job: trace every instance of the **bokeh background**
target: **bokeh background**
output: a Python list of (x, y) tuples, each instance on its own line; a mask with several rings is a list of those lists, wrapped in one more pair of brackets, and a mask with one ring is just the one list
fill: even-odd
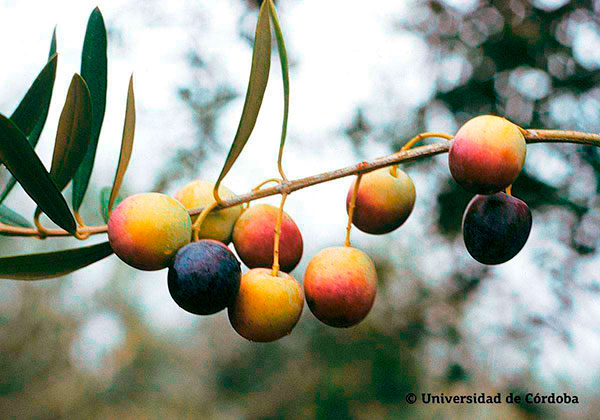
[[(187, 314), (169, 299), (165, 271), (149, 273), (132, 270), (114, 256), (64, 278), (30, 283), (0, 280), (0, 418), (173, 419), (395, 418), (502, 419), (597, 418), (600, 407), (600, 257), (600, 155), (595, 147), (537, 144), (528, 147), (525, 170), (514, 184), (513, 194), (529, 203), (534, 219), (530, 240), (519, 255), (501, 266), (487, 267), (476, 263), (465, 250), (460, 231), (462, 212), (471, 197), (451, 180), (445, 155), (405, 165), (416, 185), (418, 198), (413, 215), (401, 229), (384, 236), (369, 236), (353, 229), (352, 242), (375, 260), (380, 282), (375, 306), (366, 320), (354, 328), (337, 330), (320, 324), (307, 308), (292, 335), (270, 345), (246, 342), (231, 329), (225, 311), (207, 318)], [(504, 116), (526, 128), (557, 128), (600, 132), (600, 1), (532, 0), (281, 1), (277, 3), (291, 64), (291, 114), (284, 163), (289, 178), (299, 178), (391, 153), (420, 131), (453, 132), (471, 116), (490, 113)], [(216, 179), (236, 130), (247, 84), (258, 2), (253, 0), (65, 1), (0, 0), (0, 36), (3, 52), (0, 74), (0, 113), (10, 114), (45, 62), (53, 27), (58, 24), (59, 69), (49, 119), (37, 149), (46, 164), (50, 163), (56, 127), (72, 73), (78, 70), (87, 17), (98, 3), (104, 15), (109, 35), (109, 85), (107, 109), (92, 181), (82, 214), (89, 224), (100, 224), (98, 193), (111, 182), (117, 163), (129, 74), (134, 73), (138, 116), (134, 150), (124, 192), (161, 191), (170, 194), (193, 178)], [(319, 249), (344, 242), (345, 196), (352, 179), (347, 178), (293, 193), (285, 207), (304, 233), (305, 255), (292, 274), (301, 281), (308, 261)], [(240, 194), (266, 179), (275, 176), (283, 104), (280, 68), (273, 60), (270, 81), (255, 132), (224, 184)], [(404, 401), (407, 392), (455, 394), (577, 395), (580, 404), (410, 405)], [(65, 248), (79, 243), (71, 239), (39, 240), (1, 237), (1, 255)], [(25, 215), (33, 214), (35, 204), (17, 187), (5, 203)]]

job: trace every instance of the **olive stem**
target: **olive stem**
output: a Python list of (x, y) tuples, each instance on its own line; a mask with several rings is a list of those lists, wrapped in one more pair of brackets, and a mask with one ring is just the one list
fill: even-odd
[(283, 116), (282, 131), (279, 150), (277, 164), (278, 170), (284, 182), (289, 180), (288, 179), (283, 169), (282, 161), (287, 129), (289, 110), (289, 93), (290, 87), (289, 80), (288, 61), (286, 48), (283, 35), (275, 6), (272, 0), (269, 0), (269, 9), (277, 42), (281, 65), (284, 97), (284, 111)]
[[(274, 183), (281, 184), (282, 180), (278, 178), (271, 178), (262, 182), (255, 187), (250, 191), (254, 192), (259, 191), (263, 186), (269, 183)], [(242, 203), (246, 205), (247, 206), (243, 208), (245, 210), (249, 207), (250, 203), (249, 201), (245, 203)]]
[(86, 226), (79, 212), (75, 211), (73, 212), (74, 216), (78, 225), (75, 235), (76, 238), (80, 240), (84, 240), (88, 238), (90, 235), (88, 232), (84, 233), (80, 232), (80, 228), (82, 228)]
[(210, 212), (211, 211), (216, 207), (218, 203), (215, 201), (208, 206), (202, 210), (202, 211), (194, 223), (192, 227), (193, 233), (193, 240), (198, 242), (199, 238), (199, 232), (201, 228), (203, 222)]
[(254, 192), (258, 191), (265, 185), (269, 183), (274, 183), (281, 184), (283, 181), (281, 179), (275, 178), (271, 178), (262, 182), (252, 189), (252, 192)]
[(216, 183), (213, 190), (213, 196), (217, 204), (222, 206), (223, 205), (223, 201), (220, 196), (218, 190), (218, 189), (220, 185), (219, 183)]
[(346, 231), (345, 243), (345, 247), (351, 247), (350, 240), (350, 235), (353, 218), (356, 201), (359, 185), (361, 181), (363, 174), (359, 173), (355, 182), (349, 207), (348, 214), (348, 219)]
[(453, 136), (449, 134), (438, 132), (424, 132), (426, 133), (421, 133), (414, 137), (405, 144), (400, 150), (403, 151), (408, 150), (414, 146), (415, 144), (424, 139), (429, 138), (436, 137), (443, 138), (449, 141), (453, 139)]
[(284, 205), (288, 194), (284, 192), (282, 196), (277, 218), (275, 230), (274, 247), (274, 256), (272, 270), (272, 274), (275, 278), (278, 276), (280, 267), (279, 262), (279, 249), (281, 229)]
[(79, 212), (75, 211), (73, 213), (76, 221), (79, 226), (84, 227), (85, 225), (85, 224)]
[[(410, 149), (417, 143), (422, 140), (427, 138), (436, 137), (443, 138), (449, 141), (452, 140), (453, 136), (445, 133), (437, 132), (424, 132), (426, 133), (421, 133), (414, 137), (410, 140), (404, 145), (402, 147), (399, 151), (405, 151)], [(398, 164), (392, 165), (391, 174), (393, 177), (397, 177)]]
[[(318, 184), (349, 176), (368, 172), (400, 163), (418, 160), (427, 157), (449, 152), (452, 141), (443, 143), (437, 143), (397, 152), (390, 155), (363, 162), (343, 168), (295, 180), (282, 182), (278, 185), (257, 191), (253, 191), (221, 201), (214, 207), (218, 210), (274, 195), (285, 193), (289, 194), (295, 191)], [(544, 143), (569, 143), (587, 145), (600, 146), (600, 134), (563, 130), (530, 129), (522, 131), (527, 144)], [(0, 224), (0, 234), (15, 236), (38, 237), (56, 237), (73, 236), (68, 232), (62, 229), (49, 229), (45, 228), (43, 233), (34, 228), (17, 227)], [(107, 225), (87, 226), (80, 229), (81, 234), (89, 233), (93, 235), (107, 232)], [(200, 214), (205, 208), (200, 207), (188, 210), (191, 217)]]
[(40, 219), (41, 213), (36, 213), (34, 216), (34, 220), (33, 220), (36, 227), (39, 239), (44, 239), (48, 236), (48, 231), (41, 223)]

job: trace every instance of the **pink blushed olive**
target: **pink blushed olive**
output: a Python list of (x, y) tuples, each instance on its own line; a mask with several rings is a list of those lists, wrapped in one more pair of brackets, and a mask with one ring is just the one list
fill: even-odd
[[(233, 232), (233, 242), (236, 250), (244, 264), (250, 268), (256, 268), (260, 267), (267, 268), (273, 266), (275, 230), (279, 208), (266, 204), (260, 204), (246, 209), (236, 222)], [(282, 271), (289, 273), (296, 267), (302, 257), (303, 249), (303, 239), (298, 227), (285, 211), (282, 216), (279, 244), (279, 263)]]
[(377, 289), (377, 275), (373, 261), (363, 252), (353, 247), (330, 247), (321, 251), (312, 258), (305, 272), (304, 283), (305, 294), (308, 306), (314, 315), (325, 324), (335, 327), (348, 327), (358, 324), (367, 316), (373, 305)]
[(523, 135), (517, 126), (504, 118), (488, 115), (472, 118), (458, 130), (450, 148), (448, 161), (451, 174), (455, 181), (469, 191), (479, 194), (492, 194), (503, 190), (514, 182), (524, 166), (526, 154), (526, 143)]
[[(416, 191), (412, 180), (405, 172), (391, 168), (383, 168), (363, 175), (358, 188), (353, 216), (353, 225), (363, 232), (374, 234), (383, 234), (391, 232), (401, 226), (409, 217), (413, 209), (416, 198)], [(346, 204), (347, 211), (349, 210), (356, 179), (350, 187), (347, 195)]]

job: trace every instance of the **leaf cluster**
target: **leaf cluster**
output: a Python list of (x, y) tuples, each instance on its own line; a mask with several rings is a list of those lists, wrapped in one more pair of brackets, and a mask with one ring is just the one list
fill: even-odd
[[(56, 31), (53, 35), (49, 60), (15, 112), (10, 118), (0, 115), (0, 159), (13, 176), (0, 195), (1, 204), (17, 181), (38, 206), (33, 217), (40, 236), (44, 237), (46, 230), (38, 221), (42, 212), (67, 232), (81, 239), (87, 238), (77, 230), (84, 225), (78, 213), (91, 177), (106, 106), (107, 76), (107, 35), (101, 11), (97, 7), (89, 18), (82, 50), (81, 73), (73, 76), (59, 122), (50, 172), (46, 170), (34, 149), (47, 117), (56, 74)], [(283, 75), (285, 108), (279, 154), (278, 167), (283, 178), (286, 179), (281, 163), (286, 134), (289, 103), (289, 78), (286, 51), (273, 0), (261, 3), (256, 30), (249, 83), (238, 129), (215, 187), (216, 198), (219, 185), (237, 159), (252, 133), (262, 102), (269, 76), (271, 53), (271, 20), (274, 26)], [(39, 254), (0, 258), (0, 277), (27, 280), (56, 277), (79, 269), (111, 254), (108, 242), (96, 246)], [(119, 193), (132, 152), (135, 126), (135, 104), (132, 77), (129, 86), (125, 119), (120, 155), (112, 187), (102, 188), (100, 196), (100, 207), (103, 218), (107, 221), (113, 206), (121, 200)], [(0, 223), (16, 227), (32, 227), (26, 219), (7, 207), (0, 205)], [(72, 197), (73, 213), (61, 191), (73, 180)]]
[[(0, 223), (7, 226), (31, 228), (31, 223), (24, 217), (2, 204), (17, 182), (37, 205), (34, 220), (42, 237), (45, 230), (38, 221), (42, 212), (55, 223), (71, 235), (81, 237), (78, 233), (78, 225), (82, 225), (78, 212), (86, 193), (91, 176), (106, 106), (107, 76), (107, 35), (101, 11), (96, 7), (89, 18), (82, 50), (81, 73), (73, 75), (59, 120), (50, 172), (46, 170), (35, 149), (47, 119), (53, 93), (58, 61), (56, 31), (53, 32), (48, 61), (10, 117), (0, 114), (0, 161), (12, 175), (0, 191)], [(0, 277), (25, 280), (34, 280), (60, 276), (76, 270), (104, 258), (112, 253), (107, 241), (97, 245), (48, 253), (0, 258)], [(132, 76), (129, 83), (124, 129), (119, 160), (110, 194), (102, 193), (101, 208), (106, 219), (117, 199), (132, 152), (135, 126), (135, 106)], [(72, 180), (72, 212), (62, 192)]]

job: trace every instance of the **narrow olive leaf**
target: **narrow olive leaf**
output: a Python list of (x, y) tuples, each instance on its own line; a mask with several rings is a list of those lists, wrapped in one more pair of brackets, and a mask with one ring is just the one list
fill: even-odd
[(71, 81), (65, 104), (60, 116), (50, 174), (59, 190), (63, 190), (71, 180), (86, 154), (90, 140), (91, 130), (92, 114), (89, 90), (83, 78), (75, 73)]
[(49, 60), (56, 54), (57, 48), (56, 30), (56, 26), (55, 26), (52, 37), (51, 42), (49, 54)]
[(8, 181), (4, 188), (0, 194), (0, 202), (1, 204), (8, 195), (12, 189), (16, 184), (16, 180), (15, 178), (11, 176)]
[(11, 226), (15, 226), (29, 228), (33, 227), (29, 221), (25, 218), (19, 214), (4, 205), (0, 205), (0, 223)]
[(108, 223), (109, 217), (108, 202), (109, 204), (112, 187), (110, 187), (106, 186), (101, 189), (100, 194), (100, 209), (103, 219), (105, 223)]
[[(75, 73), (71, 81), (64, 107), (60, 116), (50, 172), (50, 176), (59, 190), (63, 190), (71, 180), (85, 155), (89, 144), (91, 124), (91, 107), (89, 91), (82, 77)], [(39, 206), (34, 215), (40, 214)]]
[(73, 208), (78, 211), (83, 201), (90, 179), (95, 159), (99, 136), (105, 112), (107, 84), (107, 38), (105, 24), (100, 10), (96, 7), (91, 14), (88, 23), (82, 52), (81, 75), (86, 82), (90, 91), (92, 107), (92, 124), (90, 141), (86, 155), (73, 180)]
[(46, 64), (21, 101), (13, 113), (10, 118), (28, 138), (29, 142), (35, 147), (46, 121), (50, 104), (55, 80), (58, 56), (53, 55)]
[(282, 129), (278, 159), (278, 166), (282, 176), (283, 176), (282, 161), (284, 147), (287, 133), (287, 129), (289, 109), (289, 71), (287, 53), (282, 32), (277, 14), (276, 9), (272, 1), (268, 0), (272, 20), (275, 32), (279, 55), (281, 64), (284, 96), (284, 109)]
[(42, 163), (20, 129), (8, 118), (0, 113), (0, 159), (28, 194), (48, 217), (59, 226), (69, 232), (74, 234), (76, 230), (75, 220), (64, 198)]
[(15, 256), (0, 258), (0, 278), (19, 280), (39, 280), (59, 277), (70, 273), (87, 266), (104, 258), (114, 253), (108, 242), (103, 242), (98, 244), (90, 246), (66, 250), (45, 253)]
[(135, 102), (133, 86), (133, 74), (129, 81), (125, 119), (120, 154), (119, 160), (115, 176), (109, 201), (107, 209), (107, 214), (110, 214), (121, 187), (125, 173), (131, 157), (133, 145), (135, 128), (136, 117)]
[[(104, 222), (108, 224), (109, 216), (109, 203), (112, 190), (112, 187), (106, 186), (101, 189), (100, 194), (100, 209)], [(115, 207), (119, 205), (124, 198), (121, 194), (118, 194), (114, 202), (113, 206)]]
[(268, 1), (263, 1), (259, 13), (254, 44), (251, 71), (244, 105), (238, 128), (224, 165), (217, 181), (216, 189), (235, 162), (248, 140), (255, 125), (262, 102), (268, 79), (270, 69), (271, 49), (271, 34), (269, 14), (266, 9), (268, 6)]
[[(39, 74), (18, 106), (10, 118), (26, 136), (30, 144), (35, 147), (38, 141), (46, 121), (50, 105), (55, 80), (57, 63), (55, 33), (51, 45), (49, 61)], [(15, 179), (11, 177), (0, 193), (0, 204), (6, 198), (16, 183)]]

